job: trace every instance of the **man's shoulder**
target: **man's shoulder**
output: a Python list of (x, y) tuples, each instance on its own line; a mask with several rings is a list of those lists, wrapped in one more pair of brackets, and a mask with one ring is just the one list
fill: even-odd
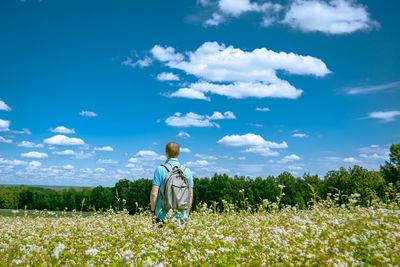
[(162, 164), (158, 166), (157, 165), (156, 172), (160, 172), (158, 173), (162, 172), (165, 172), (166, 171), (166, 167), (164, 166), (162, 166)]
[(190, 169), (191, 168), (189, 168), (185, 166), (187, 165), (183, 164), (185, 167), (185, 171), (184, 172), (189, 175), (189, 174), (192, 175), (192, 173)]

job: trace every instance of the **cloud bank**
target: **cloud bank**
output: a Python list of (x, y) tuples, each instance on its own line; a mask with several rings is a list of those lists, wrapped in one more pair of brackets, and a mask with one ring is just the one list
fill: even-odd
[(302, 94), (302, 90), (296, 88), (287, 81), (280, 79), (277, 75), (277, 71), (283, 71), (289, 74), (302, 75), (312, 75), (316, 77), (323, 77), (331, 72), (322, 60), (311, 56), (303, 56), (292, 53), (280, 52), (276, 52), (263, 48), (246, 51), (236, 48), (215, 42), (206, 42), (193, 52), (187, 52), (187, 59), (183, 54), (179, 53), (172, 47), (163, 47), (158, 45), (154, 46), (151, 52), (154, 58), (170, 68), (184, 71), (188, 75), (192, 75), (200, 79), (199, 80), (180, 88), (168, 96), (197, 99), (210, 100), (206, 94), (215, 94), (238, 99), (251, 97), (260, 98), (270, 97), (275, 98), (283, 98), (296, 99)]
[(204, 26), (217, 26), (225, 22), (229, 21), (229, 18), (237, 18), (244, 14), (251, 12), (261, 14), (260, 25), (265, 27), (269, 27), (275, 23), (279, 23), (301, 31), (306, 33), (313, 32), (320, 32), (328, 34), (348, 34), (357, 31), (364, 30), (370, 30), (379, 27), (379, 23), (371, 19), (366, 6), (358, 4), (356, 0), (332, 0), (328, 1), (316, 0), (299, 0), (291, 1), (286, 5), (274, 4), (270, 2), (259, 3), (255, 1), (245, 0), (218, 0), (215, 5), (211, 2), (207, 5), (203, 5), (210, 9), (210, 5), (214, 11), (211, 18), (205, 20)]

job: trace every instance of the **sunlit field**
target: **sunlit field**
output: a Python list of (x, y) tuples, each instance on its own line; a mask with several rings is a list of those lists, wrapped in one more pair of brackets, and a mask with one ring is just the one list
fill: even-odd
[(309, 209), (301, 210), (287, 206), (279, 208), (279, 197), (277, 204), (266, 201), (255, 210), (249, 208), (239, 211), (232, 205), (224, 202), (224, 211), (215, 212), (216, 207), (199, 206), (190, 216), (189, 222), (185, 227), (173, 221), (160, 228), (151, 223), (149, 213), (130, 215), (125, 211), (115, 212), (110, 210), (106, 213), (84, 217), (78, 212), (71, 217), (44, 211), (26, 214), (22, 211), (10, 217), (0, 215), (0, 266), (19, 265), (134, 265), (158, 266), (181, 265), (256, 265), (342, 265), (347, 264), (355, 266), (366, 264), (391, 265), (400, 264), (400, 194), (394, 195), (387, 194), (387, 202), (373, 201), (366, 207), (357, 206), (357, 194), (350, 197), (348, 204), (339, 205), (339, 195), (330, 196), (326, 200), (313, 203)]

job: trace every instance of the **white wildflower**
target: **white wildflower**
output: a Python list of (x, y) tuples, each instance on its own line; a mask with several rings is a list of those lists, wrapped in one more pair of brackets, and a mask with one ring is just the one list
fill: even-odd
[(86, 249), (85, 254), (90, 256), (94, 256), (100, 251), (94, 248), (92, 248), (87, 250)]
[(53, 257), (57, 259), (59, 259), (60, 254), (66, 249), (66, 246), (62, 243), (61, 243), (54, 249), (53, 253)]

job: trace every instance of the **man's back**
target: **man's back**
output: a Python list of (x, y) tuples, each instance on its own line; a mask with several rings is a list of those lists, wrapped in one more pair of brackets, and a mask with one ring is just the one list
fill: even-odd
[[(153, 185), (159, 186), (159, 187), (156, 206), (155, 211), (155, 216), (159, 219), (163, 220), (165, 219), (168, 212), (162, 208), (161, 194), (164, 190), (165, 184), (165, 179), (168, 173), (167, 167), (163, 166), (158, 166), (155, 171), (153, 179)], [(181, 165), (178, 160), (177, 158), (171, 158), (167, 159), (166, 164), (169, 164), (172, 168), (176, 166), (176, 167), (180, 167)], [(188, 176), (191, 188), (193, 188), (193, 179), (192, 174), (189, 168), (186, 168), (184, 172), (187, 176)], [(181, 219), (187, 219), (187, 215), (185, 210), (182, 212), (176, 213), (175, 212), (174, 217)]]

